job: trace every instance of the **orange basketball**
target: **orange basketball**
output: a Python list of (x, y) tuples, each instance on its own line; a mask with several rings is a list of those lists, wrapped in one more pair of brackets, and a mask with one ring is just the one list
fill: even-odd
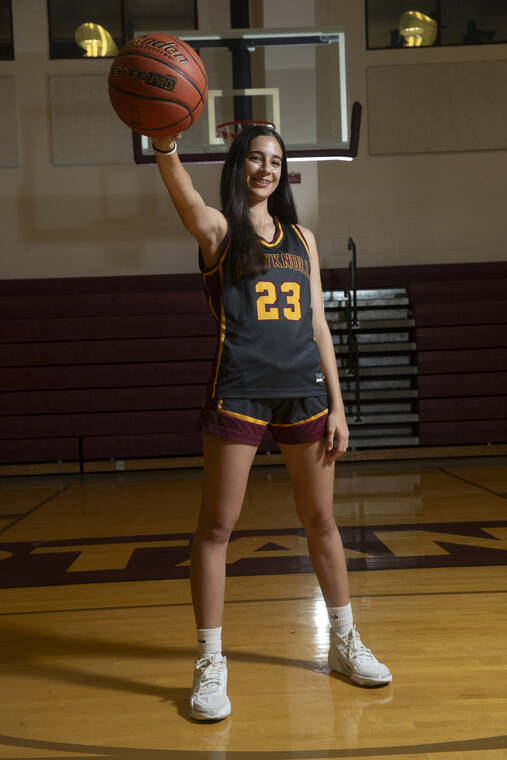
[(153, 137), (171, 136), (189, 128), (199, 117), (206, 103), (208, 91), (207, 76), (203, 63), (197, 54), (188, 44), (176, 37), (158, 33), (138, 37), (127, 43), (119, 52), (112, 64), (108, 80), (110, 100), (114, 109), (121, 120), (135, 132)]

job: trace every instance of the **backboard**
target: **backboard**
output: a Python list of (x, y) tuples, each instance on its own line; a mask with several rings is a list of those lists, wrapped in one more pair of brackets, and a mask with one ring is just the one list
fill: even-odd
[[(169, 32), (184, 40), (197, 50), (205, 65), (209, 80), (208, 102), (199, 120), (183, 135), (179, 148), (180, 159), (185, 162), (216, 163), (224, 160), (227, 150), (222, 139), (217, 136), (217, 125), (224, 122), (253, 119), (273, 122), (285, 141), (289, 160), (352, 160), (357, 154), (361, 108), (359, 103), (350, 104), (347, 89), (345, 31), (337, 28), (254, 29), (249, 28), (207, 34), (194, 30)], [(149, 138), (134, 135), (135, 158), (137, 163), (152, 163), (154, 156)], [(137, 31), (135, 36), (149, 32)]]

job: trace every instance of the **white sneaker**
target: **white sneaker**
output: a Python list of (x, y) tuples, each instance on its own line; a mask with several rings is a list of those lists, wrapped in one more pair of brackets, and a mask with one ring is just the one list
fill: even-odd
[(190, 699), (190, 716), (197, 720), (220, 720), (228, 716), (231, 711), (231, 705), (226, 693), (227, 681), (227, 672), (226, 657), (218, 653), (208, 657), (202, 657), (195, 662), (194, 680), (192, 692)]
[(360, 638), (358, 631), (354, 626), (348, 633), (342, 636), (331, 630), (330, 646), (328, 660), (330, 669), (347, 675), (351, 680), (360, 685), (375, 685), (386, 684), (392, 681), (392, 676), (388, 668), (383, 664), (378, 662), (371, 650), (365, 647)]

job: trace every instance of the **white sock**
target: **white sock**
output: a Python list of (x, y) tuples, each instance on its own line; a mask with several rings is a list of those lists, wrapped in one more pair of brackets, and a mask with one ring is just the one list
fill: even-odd
[(333, 630), (335, 632), (342, 636), (347, 634), (353, 627), (353, 615), (350, 601), (347, 605), (336, 607), (327, 607), (330, 623)]
[(221, 637), (222, 627), (211, 629), (197, 629), (197, 636), (198, 654), (199, 658), (206, 656), (210, 656), (217, 653), (221, 653)]

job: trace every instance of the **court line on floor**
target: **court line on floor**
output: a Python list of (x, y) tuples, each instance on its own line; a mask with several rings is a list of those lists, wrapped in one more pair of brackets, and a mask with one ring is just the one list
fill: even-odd
[[(507, 748), (507, 735), (489, 736), (472, 739), (463, 739), (403, 745), (387, 745), (370, 747), (330, 748), (322, 750), (318, 749), (255, 750), (213, 749), (176, 749), (136, 748), (101, 745), (82, 744), (31, 739), (5, 735), (0, 735), (0, 745), (31, 749), (46, 750), (45, 760), (50, 760), (49, 752), (65, 753), (68, 758), (70, 752), (78, 760), (93, 760), (93, 758), (107, 758), (111, 760), (139, 760), (149, 758), (149, 760), (205, 760), (211, 757), (220, 757), (224, 760), (322, 760), (326, 758), (344, 759), (396, 756), (412, 757), (439, 753), (457, 753), (501, 750)], [(250, 721), (255, 720), (250, 715)]]
[[(0, 612), (0, 617), (17, 616), (41, 614), (51, 614), (89, 612), (130, 610), (184, 607), (192, 607), (192, 602), (180, 602), (178, 603), (168, 603), (133, 605), (109, 606), (57, 609), (44, 609), (12, 612)], [(507, 594), (507, 589), (496, 589), (494, 590), (462, 591), (402, 593), (351, 594), (350, 599), (392, 597), (409, 597), (463, 595), (496, 594)], [(226, 600), (225, 605), (260, 603), (272, 603), (306, 601), (323, 601), (323, 599), (318, 599), (314, 596), (303, 596), (301, 597), (285, 597)]]
[(478, 488), (503, 499), (507, 498), (503, 493), (501, 493), (482, 485), (449, 471), (444, 468), (437, 468), (442, 472), (454, 478)]
[(9, 519), (13, 520), (14, 519), (25, 515), (25, 513), (10, 513), (6, 514), (0, 514), (0, 519)]
[(60, 487), (58, 491), (48, 497), (38, 504), (33, 507), (32, 509), (25, 513), (20, 514), (16, 519), (4, 528), (0, 530), (0, 534), (4, 533), (16, 525), (24, 519), (31, 515), (37, 510), (49, 502), (49, 501), (67, 491), (72, 486), (70, 485), (66, 486)]

